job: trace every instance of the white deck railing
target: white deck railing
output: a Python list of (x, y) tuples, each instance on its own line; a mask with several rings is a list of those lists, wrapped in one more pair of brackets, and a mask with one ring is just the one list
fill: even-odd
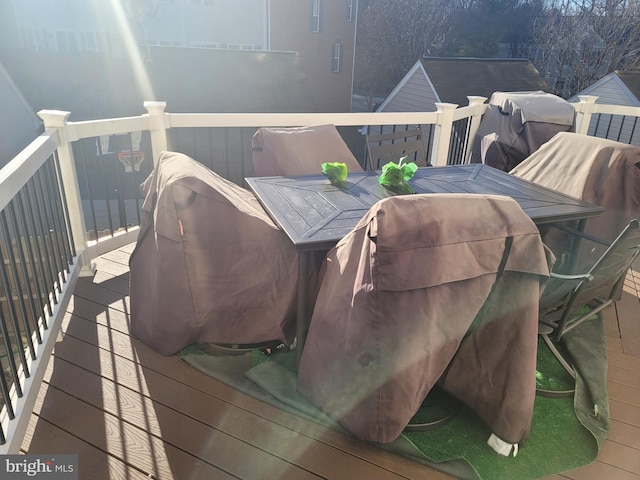
[[(31, 375), (26, 379), (23, 374), (18, 380), (23, 394), (18, 396), (13, 386), (8, 400), (15, 411), (15, 418), (10, 419), (5, 405), (0, 416), (2, 432), (7, 441), (0, 446), (0, 454), (18, 452), (45, 369), (58, 334), (63, 316), (78, 275), (92, 273), (91, 260), (97, 256), (136, 240), (138, 231), (136, 226), (97, 240), (88, 241), (72, 144), (82, 139), (141, 131), (149, 132), (154, 166), (158, 159), (160, 152), (167, 149), (167, 130), (180, 128), (249, 127), (277, 126), (282, 127), (313, 125), (330, 123), (339, 126), (390, 125), (432, 125), (434, 130), (430, 156), (433, 165), (447, 165), (453, 123), (468, 118), (463, 148), (463, 161), (469, 161), (472, 142), (487, 106), (483, 97), (469, 97), (469, 105), (459, 108), (451, 104), (437, 104), (437, 112), (368, 113), (242, 114), (178, 114), (165, 112), (165, 104), (161, 102), (145, 102), (148, 114), (132, 117), (74, 122), (68, 122), (69, 112), (42, 111), (38, 114), (44, 120), (45, 131), (0, 171), (0, 213), (11, 203), (20, 190), (47, 160), (55, 155), (60, 165), (60, 179), (64, 189), (63, 198), (68, 209), (67, 225), (73, 233), (72, 240), (76, 255), (69, 272), (60, 284), (61, 290), (57, 295), (55, 306), (51, 313), (42, 312), (42, 317), (48, 326), (34, 360), (30, 364)], [(581, 97), (580, 103), (573, 104), (577, 112), (576, 131), (588, 135), (593, 115), (600, 114), (640, 117), (640, 108), (595, 104), (596, 97)]]

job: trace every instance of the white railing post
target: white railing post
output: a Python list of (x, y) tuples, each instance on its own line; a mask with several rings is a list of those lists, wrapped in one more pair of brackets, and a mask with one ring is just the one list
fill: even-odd
[(449, 148), (450, 144), (453, 122), (453, 113), (458, 106), (457, 104), (443, 103), (435, 103), (438, 115), (438, 120), (435, 126), (434, 139), (432, 150), (432, 164), (435, 166), (443, 166), (447, 165)]
[(477, 96), (468, 96), (469, 106), (474, 107), (472, 115), (470, 117), (467, 132), (467, 136), (463, 159), (465, 164), (469, 163), (476, 134), (479, 128), (482, 117), (486, 111), (487, 107), (484, 103), (487, 99), (487, 97)]
[(152, 101), (144, 101), (144, 107), (148, 112), (150, 133), (152, 149), (152, 153), (154, 169), (156, 168), (159, 158), (161, 152), (167, 150), (167, 144), (165, 114), (166, 102)]
[(580, 101), (577, 105), (576, 112), (576, 133), (587, 135), (590, 123), (591, 123), (591, 117), (595, 109), (595, 102), (600, 97), (589, 95), (579, 95), (578, 97)]
[(37, 115), (43, 120), (45, 129), (52, 129), (57, 132), (59, 144), (57, 150), (61, 173), (61, 180), (67, 202), (70, 226), (73, 236), (75, 250), (81, 266), (80, 276), (91, 276), (95, 273), (95, 269), (91, 262), (87, 248), (87, 232), (84, 217), (82, 203), (71, 142), (75, 140), (69, 133), (67, 122), (70, 112), (51, 110), (40, 110)]

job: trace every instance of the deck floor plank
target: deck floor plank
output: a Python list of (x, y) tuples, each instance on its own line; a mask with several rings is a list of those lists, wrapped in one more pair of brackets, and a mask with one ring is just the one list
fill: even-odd
[(619, 444), (625, 445), (638, 451), (637, 455), (640, 455), (640, 427), (619, 421), (620, 420), (615, 420), (611, 420), (611, 428), (607, 439)]
[[(266, 473), (273, 474), (276, 478), (303, 479), (317, 479), (318, 477), (292, 463), (272, 455), (262, 449), (256, 448), (249, 442), (243, 442), (186, 414), (186, 412), (170, 408), (135, 391), (104, 378), (93, 379), (96, 375), (70, 363), (57, 359), (54, 371), (49, 373), (48, 378), (49, 384), (59, 390), (63, 390), (77, 399), (113, 415), (130, 425), (137, 426), (152, 436), (211, 465), (215, 465), (240, 478), (256, 478)], [(82, 384), (89, 385), (95, 382), (101, 384), (102, 390), (82, 388)], [(223, 412), (215, 417), (217, 421), (225, 422)], [(214, 410), (215, 406), (204, 403), (203, 407), (209, 407), (209, 411)], [(184, 407), (188, 404), (183, 401), (177, 404), (177, 408)], [(171, 389), (173, 385), (165, 383), (167, 389)], [(251, 425), (246, 425), (245, 430), (251, 430)]]
[[(119, 418), (83, 402), (51, 386), (44, 384), (44, 394), (34, 408), (34, 413), (48, 422), (56, 425), (101, 450), (113, 456), (158, 480), (181, 478), (199, 478), (203, 480), (214, 478), (226, 478), (230, 479), (234, 477), (220, 469), (205, 463), (181, 450), (163, 442), (142, 429), (124, 422)], [(241, 477), (235, 477), (251, 479), (256, 477)]]
[[(140, 479), (145, 478), (318, 478), (335, 479), (368, 478), (447, 479), (452, 477), (406, 458), (383, 450), (245, 395), (197, 370), (174, 356), (162, 356), (129, 335), (128, 260), (133, 248), (132, 244), (96, 258), (97, 275), (79, 281), (63, 322), (64, 341), (57, 345), (23, 444), (23, 452), (48, 453), (55, 447), (58, 453), (81, 453), (81, 471), (93, 473), (88, 478)], [(597, 460), (585, 467), (545, 477), (549, 480), (569, 479), (578, 480), (638, 480), (640, 476), (640, 357), (630, 354), (628, 317), (635, 321), (639, 312), (637, 272), (630, 272), (625, 289), (626, 302), (605, 311), (609, 372), (608, 385), (612, 420), (610, 434)]]
[[(79, 317), (72, 322), (72, 317), (66, 318), (65, 328), (69, 335), (74, 334), (95, 345), (100, 345), (98, 338), (102, 337), (102, 346), (126, 358), (133, 360), (140, 359), (149, 368), (189, 385), (197, 385), (206, 392), (216, 395), (221, 395), (223, 400), (238, 401), (238, 392), (205, 375), (174, 357), (161, 356), (140, 342), (122, 333), (122, 329), (126, 329), (126, 315), (116, 308), (110, 307), (106, 309), (101, 305), (94, 302), (76, 297), (69, 310)], [(399, 468), (393, 465), (400, 461), (403, 469), (410, 467), (412, 478), (418, 478), (424, 467), (399, 456), (387, 453), (381, 456), (381, 450), (374, 447), (364, 449), (367, 459), (378, 462), (383, 468)], [(276, 418), (281, 421), (288, 416), (284, 424), (288, 428), (298, 424), (299, 417), (288, 414), (249, 397), (244, 396), (243, 403), (249, 403), (244, 408), (266, 410), (263, 414), (266, 418)], [(333, 445), (353, 451), (355, 441), (349, 438), (349, 443), (345, 448), (343, 444), (344, 438), (337, 439), (333, 434), (333, 430), (324, 429), (321, 435), (325, 442), (327, 433), (336, 441)], [(316, 432), (315, 428), (310, 428), (309, 422), (304, 421), (298, 428), (299, 433)], [(97, 314), (97, 326), (88, 323), (79, 322), (80, 317), (89, 318)], [(432, 473), (430, 478), (451, 478), (439, 473)], [(382, 460), (388, 456), (395, 457), (392, 465), (387, 465), (388, 460)], [(106, 323), (110, 323), (110, 329), (105, 329)], [(363, 442), (356, 442), (359, 449)]]
[[(71, 359), (67, 357), (69, 351), (58, 355), (57, 360), (74, 361), (62, 366), (62, 372), (56, 375), (55, 385), (91, 404), (101, 406), (106, 411), (119, 416), (132, 424), (148, 424), (147, 430), (162, 439), (195, 455), (198, 445), (243, 442), (291, 463), (296, 463), (305, 469), (330, 478), (358, 476), (358, 472), (365, 477), (381, 475), (377, 467), (305, 436), (296, 435), (290, 430), (183, 384), (178, 383), (156, 372), (132, 366), (130, 361), (119, 357), (114, 360), (118, 365), (113, 368), (113, 378), (107, 368), (101, 371), (102, 391), (94, 394), (84, 392), (80, 385), (96, 374), (75, 366), (87, 364), (82, 360), (87, 351), (77, 347), (79, 343), (73, 342), (69, 350), (77, 354)], [(273, 461), (268, 463), (260, 452), (243, 455), (250, 461), (256, 461), (265, 469), (272, 469), (276, 479), (282, 477), (282, 466)], [(389, 471), (385, 478), (403, 478)], [(296, 478), (306, 478), (302, 473), (298, 473)], [(313, 449), (314, 453), (311, 457), (308, 452)], [(144, 384), (138, 384), (141, 377)], [(229, 437), (221, 439), (222, 434)]]
[(113, 457), (41, 418), (36, 415), (32, 415), (22, 449), (23, 453), (65, 454), (78, 455), (79, 478), (95, 480), (150, 480), (148, 475)]

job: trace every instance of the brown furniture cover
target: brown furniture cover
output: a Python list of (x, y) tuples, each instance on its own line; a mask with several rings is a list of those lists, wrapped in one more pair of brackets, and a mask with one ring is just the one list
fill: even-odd
[(573, 130), (575, 110), (568, 102), (560, 97), (540, 91), (534, 92), (495, 92), (490, 98), (488, 108), (482, 119), (473, 144), (471, 163), (483, 163), (504, 171), (509, 171), (534, 152), (557, 133)]
[[(510, 172), (516, 176), (606, 208), (606, 212), (588, 220), (585, 232), (610, 244), (632, 218), (640, 218), (640, 147), (600, 138), (573, 133), (558, 133), (555, 137)], [(570, 235), (556, 229), (551, 229), (543, 233), (543, 240), (559, 258), (570, 249)], [(586, 271), (604, 251), (604, 247), (595, 248), (593, 242), (583, 242), (578, 265), (581, 271)]]
[(130, 293), (132, 334), (162, 354), (170, 355), (193, 343), (251, 344), (279, 340), (290, 343), (295, 329), (295, 306), (297, 267), (297, 253), (285, 234), (278, 229), (251, 193), (219, 176), (201, 164), (180, 153), (162, 152), (158, 165), (144, 184), (145, 196), (141, 226), (137, 244), (130, 258)]
[[(511, 197), (457, 194), (422, 194), (390, 197), (379, 201), (327, 256), (324, 275), (299, 368), (298, 391), (360, 439), (385, 443), (398, 437), (436, 382), (475, 410), (501, 440), (515, 445), (527, 437), (532, 417), (535, 391), (538, 309), (541, 279), (550, 275), (546, 253), (535, 224)], [(512, 242), (509, 255), (504, 257), (509, 236)], [(503, 257), (505, 271), (496, 282)]]
[(252, 138), (252, 157), (255, 176), (290, 176), (321, 173), (321, 164), (327, 162), (340, 162), (346, 164), (349, 172), (362, 171), (362, 168), (333, 124), (322, 125), (288, 128), (259, 128)]

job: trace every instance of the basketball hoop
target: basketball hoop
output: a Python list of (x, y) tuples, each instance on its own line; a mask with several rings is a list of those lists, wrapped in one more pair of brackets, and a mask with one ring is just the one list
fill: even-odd
[(125, 150), (117, 153), (117, 156), (120, 162), (124, 165), (126, 173), (130, 173), (134, 171), (140, 171), (140, 165), (144, 159), (144, 152), (139, 150), (134, 150), (133, 153), (129, 150)]

